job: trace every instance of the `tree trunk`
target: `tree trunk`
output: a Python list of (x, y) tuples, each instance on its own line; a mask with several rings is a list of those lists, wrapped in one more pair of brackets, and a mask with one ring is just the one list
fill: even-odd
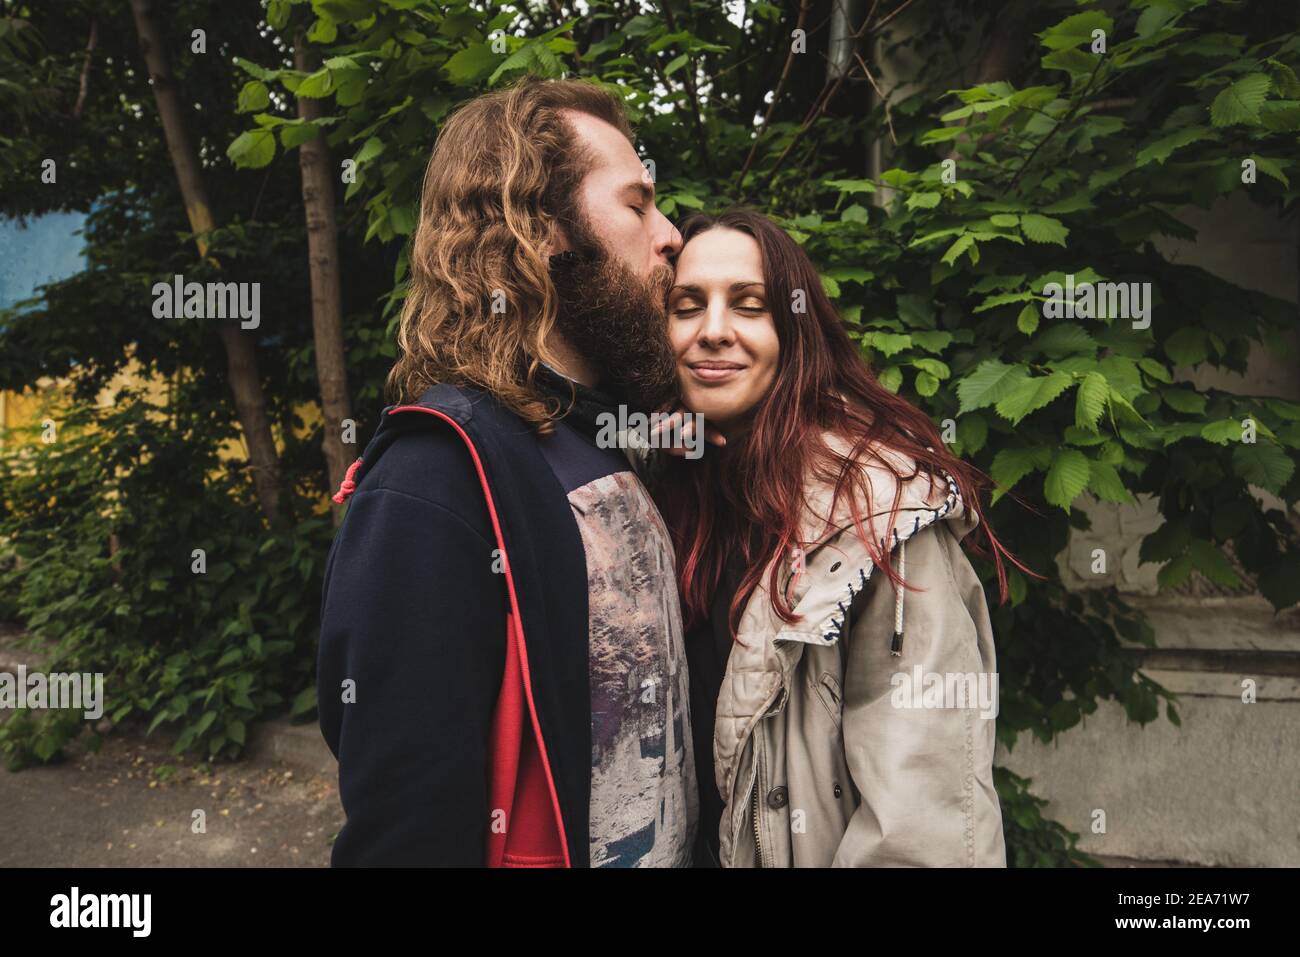
[[(310, 269), (312, 317), (317, 373), (324, 421), (322, 447), (325, 456), (331, 491), (339, 486), (354, 453), (343, 441), (343, 421), (351, 418), (343, 340), (341, 289), (334, 185), (328, 147), (323, 132), (298, 147)], [(295, 68), (310, 73), (317, 68), (317, 58), (309, 46), (304, 27), (298, 27), (294, 42)], [(320, 101), (298, 96), (298, 115), (309, 122), (324, 114)], [(335, 505), (332, 510), (335, 524), (341, 523), (344, 507)]]
[[(192, 230), (198, 234), (197, 245), (201, 257), (207, 257), (208, 244), (203, 235), (214, 228), (213, 217), (202, 178), (200, 165), (185, 128), (184, 114), (169, 67), (151, 0), (131, 0), (140, 47), (149, 72), (168, 148)], [(264, 399), (253, 340), (234, 326), (224, 324), (219, 327), (219, 335), (226, 351), (229, 382), (248, 451), (255, 491), (262, 511), (268, 522), (276, 523), (279, 517), (280, 477), (279, 463)]]

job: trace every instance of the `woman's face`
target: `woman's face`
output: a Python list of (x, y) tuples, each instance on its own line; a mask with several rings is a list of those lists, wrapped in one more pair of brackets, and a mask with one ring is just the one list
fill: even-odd
[(775, 377), (779, 353), (779, 342), (764, 286), (761, 254), (758, 244), (749, 234), (725, 227), (714, 227), (690, 239), (677, 258), (675, 283), (668, 296), (668, 329), (675, 356), (683, 401), (690, 412), (703, 414), (706, 420), (724, 431), (741, 423), (767, 393)]

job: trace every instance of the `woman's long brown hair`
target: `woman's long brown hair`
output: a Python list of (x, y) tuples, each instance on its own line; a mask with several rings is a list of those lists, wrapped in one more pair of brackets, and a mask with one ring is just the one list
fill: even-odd
[[(767, 303), (779, 340), (779, 357), (773, 385), (754, 410), (749, 428), (734, 446), (693, 460), (673, 459), (655, 490), (675, 545), (679, 584), (689, 628), (707, 618), (729, 554), (740, 554), (745, 569), (729, 610), (729, 627), (734, 638), (744, 605), (770, 563), (768, 589), (775, 613), (786, 622), (798, 620), (778, 584), (782, 564), (771, 560), (807, 543), (797, 541), (804, 509), (804, 486), (810, 475), (834, 483), (834, 503), (847, 493), (852, 518), (873, 560), (897, 584), (888, 553), (864, 531), (862, 506), (873, 502), (868, 475), (861, 465), (878, 445), (907, 454), (933, 477), (942, 469), (952, 475), (967, 509), (975, 513), (988, 548), (975, 551), (993, 555), (1002, 603), (1008, 593), (1003, 554), (1020, 569), (1038, 578), (1001, 545), (985, 518), (980, 497), (992, 483), (984, 473), (949, 452), (927, 413), (882, 386), (849, 335), (823, 288), (817, 270), (803, 249), (770, 219), (749, 209), (733, 209), (716, 216), (697, 214), (682, 224), (683, 246), (700, 233), (717, 228), (735, 229), (752, 237), (760, 248)], [(824, 431), (844, 438), (853, 446), (847, 456), (825, 444)], [(887, 458), (876, 458), (899, 479), (890, 513), (897, 509), (905, 479)], [(794, 311), (795, 291), (802, 291), (805, 310)]]

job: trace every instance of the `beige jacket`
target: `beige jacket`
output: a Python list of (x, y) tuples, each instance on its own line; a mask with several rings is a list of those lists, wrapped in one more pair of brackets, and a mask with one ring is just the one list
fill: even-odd
[[(890, 542), (895, 570), (920, 591), (897, 592), (883, 571), (872, 580), (874, 565), (853, 526), (848, 502), (840, 502), (826, 527), (833, 487), (810, 482), (802, 552), (784, 560), (780, 580), (802, 621), (787, 625), (771, 610), (765, 575), (745, 606), (717, 702), (714, 755), (716, 779), (726, 805), (720, 827), (720, 862), (723, 867), (1007, 866), (1000, 808), (992, 777), (997, 692), (994, 641), (982, 586), (958, 542), (977, 524), (948, 476), (930, 486), (925, 472), (906, 483), (895, 520), (886, 525), (897, 481), (877, 458), (868, 466), (874, 504), (863, 511), (864, 523), (877, 542)], [(890, 452), (905, 477), (915, 469), (911, 458)], [(898, 655), (890, 653), (898, 631), (904, 633)]]

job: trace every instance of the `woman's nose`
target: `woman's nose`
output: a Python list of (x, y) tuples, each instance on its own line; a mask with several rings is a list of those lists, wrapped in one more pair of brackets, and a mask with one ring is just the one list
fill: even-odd
[(711, 303), (706, 310), (704, 323), (700, 333), (701, 340), (713, 343), (726, 343), (731, 341), (732, 335), (732, 329), (730, 313), (723, 303)]

